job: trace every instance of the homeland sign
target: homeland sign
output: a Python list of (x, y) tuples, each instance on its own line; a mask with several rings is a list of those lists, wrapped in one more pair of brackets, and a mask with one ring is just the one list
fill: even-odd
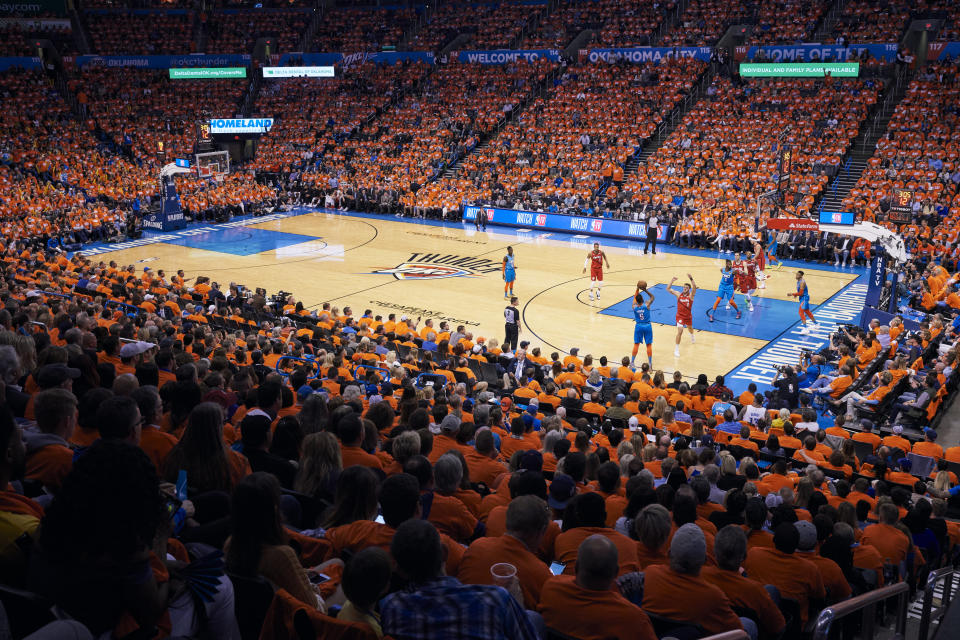
[(214, 135), (221, 134), (238, 134), (267, 133), (272, 127), (275, 120), (271, 118), (257, 118), (253, 119), (212, 119), (209, 121), (210, 127), (210, 133)]

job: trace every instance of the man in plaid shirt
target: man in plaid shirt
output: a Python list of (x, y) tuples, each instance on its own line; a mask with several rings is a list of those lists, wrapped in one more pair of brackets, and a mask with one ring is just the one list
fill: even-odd
[(464, 585), (455, 578), (442, 575), (443, 558), (440, 538), (434, 526), (425, 520), (411, 519), (398, 528), (391, 544), (391, 551), (401, 575), (409, 581), (407, 589), (388, 595), (381, 603), (381, 619), (384, 633), (400, 640), (433, 640), (441, 638), (456, 638), (464, 640), (537, 640), (539, 634), (523, 609), (507, 591), (499, 586), (477, 585)]

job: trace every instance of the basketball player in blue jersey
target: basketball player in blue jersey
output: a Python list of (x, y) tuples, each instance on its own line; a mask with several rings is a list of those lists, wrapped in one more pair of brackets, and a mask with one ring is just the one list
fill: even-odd
[(718, 294), (712, 309), (707, 311), (707, 315), (710, 322), (714, 322), (714, 313), (721, 302), (728, 300), (730, 305), (736, 310), (736, 319), (741, 319), (741, 313), (735, 302), (734, 297), (735, 290), (734, 285), (735, 273), (730, 259), (725, 260), (725, 266), (721, 271), (721, 280), (718, 289)]
[[(649, 364), (652, 369), (652, 344), (653, 338), (650, 306), (654, 300), (653, 294), (646, 290), (645, 286), (641, 289), (639, 285), (632, 305), (635, 323), (634, 340), (631, 362), (631, 366), (635, 366), (635, 359), (638, 353), (641, 341), (646, 344), (646, 350)], [(649, 297), (644, 301), (643, 293)]]
[(504, 292), (504, 298), (508, 299), (515, 294), (513, 290), (516, 277), (516, 262), (512, 246), (507, 246), (507, 255), (503, 257), (502, 270), (503, 278), (505, 283)]
[(811, 323), (816, 327), (817, 323), (810, 310), (810, 302), (809, 291), (806, 285), (803, 271), (798, 271), (796, 275), (797, 289), (796, 293), (788, 293), (787, 296), (797, 297), (799, 302), (799, 313), (803, 327), (800, 333), (805, 335), (810, 333), (807, 321)]

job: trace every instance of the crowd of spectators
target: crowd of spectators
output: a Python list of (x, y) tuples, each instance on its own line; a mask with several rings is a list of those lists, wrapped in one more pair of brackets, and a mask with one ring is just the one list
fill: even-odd
[(680, 26), (664, 35), (661, 46), (712, 46), (724, 35), (728, 27), (750, 16), (750, 11), (745, 3), (733, 3), (722, 0), (690, 0), (680, 19)]
[(705, 63), (689, 59), (671, 60), (660, 63), (633, 64), (597, 62), (568, 67), (553, 88), (545, 95), (534, 100), (485, 147), (474, 152), (463, 162), (457, 176), (443, 179), (438, 183), (449, 201), (491, 202), (511, 207), (533, 209), (538, 207), (593, 212), (597, 196), (603, 196), (607, 207), (618, 207), (619, 188), (624, 184), (624, 170), (627, 160), (636, 155), (661, 121), (689, 92), (706, 67)]
[(427, 183), (440, 175), (476, 146), (481, 138), (489, 137), (498, 125), (509, 119), (513, 111), (532, 95), (556, 66), (545, 60), (494, 66), (452, 63), (437, 68), (425, 78), (417, 91), (407, 94), (379, 116), (373, 126), (365, 128), (325, 155), (318, 170), (304, 177), (314, 184), (335, 190), (339, 201), (362, 210), (421, 213), (425, 210), (439, 211), (448, 208), (452, 215), (459, 215), (460, 201), (448, 202), (441, 200), (436, 185)]
[(337, 148), (356, 130), (368, 124), (394, 101), (418, 84), (428, 72), (424, 63), (407, 63), (383, 66), (368, 62), (340, 69), (337, 77), (318, 82), (314, 79), (284, 79), (265, 81), (261, 87), (256, 106), (258, 111), (275, 119), (274, 127), (258, 141), (257, 155), (250, 168), (271, 173), (289, 173), (292, 169), (303, 168), (320, 160), (326, 152)]
[[(89, 633), (245, 636), (287, 636), (303, 615), (319, 634), (353, 630), (374, 637), (454, 636), (478, 628), (495, 637), (542, 638), (546, 627), (589, 640), (611, 632), (652, 640), (672, 623), (716, 633), (742, 627), (753, 638), (797, 632), (824, 607), (893, 582), (923, 585), (927, 572), (956, 561), (960, 525), (944, 517), (958, 511), (960, 447), (944, 448), (926, 425), (956, 384), (958, 328), (934, 317), (918, 332), (904, 331), (901, 322), (835, 334), (829, 349), (781, 372), (769, 394), (752, 387), (735, 398), (722, 377), (684, 376), (583, 354), (573, 347), (565, 358), (523, 341), (514, 353), (459, 326), (323, 305), (313, 312), (286, 295), (267, 301), (266, 294), (196, 276), (36, 251), (9, 241), (0, 296), (0, 449), (5, 585), (28, 589), (59, 607), (51, 633), (86, 627)], [(249, 584), (260, 579), (274, 601), (253, 607)], [(28, 625), (47, 622), (25, 610), (7, 610), (11, 620)], [(483, 366), (496, 368), (499, 380), (480, 380)], [(185, 595), (203, 585), (205, 598)]]
[(908, 24), (912, 10), (916, 3), (905, 0), (852, 0), (845, 3), (834, 27), (833, 34), (847, 43), (868, 42), (885, 43), (898, 42)]
[(757, 21), (750, 38), (751, 44), (760, 45), (785, 44), (794, 44), (812, 41), (812, 37), (832, 4), (825, 0), (764, 0), (759, 3)]
[(816, 197), (826, 187), (879, 95), (879, 84), (871, 80), (838, 81), (831, 78), (820, 80), (778, 79), (746, 81), (720, 77), (713, 82), (702, 98), (652, 158), (627, 178), (624, 188), (643, 204), (664, 205), (680, 195), (686, 205), (700, 214), (690, 224), (723, 229), (734, 235), (748, 234), (755, 214), (757, 195), (777, 187), (779, 145), (789, 145), (792, 153), (791, 189), (795, 195), (787, 205), (791, 213), (809, 213)]
[(197, 137), (197, 123), (212, 117), (234, 117), (240, 111), (240, 103), (246, 90), (246, 84), (235, 80), (171, 80), (167, 71), (131, 68), (104, 68), (86, 65), (72, 80), (77, 92), (82, 92), (91, 119), (115, 142), (134, 158), (142, 162), (154, 161), (161, 144), (170, 157), (185, 157), (193, 153)]
[(359, 52), (375, 52), (387, 47), (397, 47), (407, 30), (412, 27), (417, 16), (417, 10), (412, 8), (370, 9), (333, 8), (326, 11), (313, 38), (312, 50), (326, 52), (341, 52), (348, 54)]
[[(163, 55), (182, 54), (196, 50), (193, 38), (193, 12), (171, 13), (160, 11), (148, 13), (137, 13), (126, 11), (110, 11), (106, 12), (85, 12), (83, 16), (90, 39), (91, 52), (106, 55), (132, 54), (137, 55)], [(230, 52), (237, 52), (241, 49), (231, 49)]]
[(510, 48), (525, 30), (532, 27), (534, 14), (542, 11), (544, 5), (516, 2), (502, 2), (478, 3), (467, 0), (456, 0), (439, 5), (430, 16), (426, 27), (419, 30), (407, 45), (410, 50), (421, 51), (437, 51), (460, 34), (469, 35), (469, 39), (460, 49), (499, 49)]
[(215, 11), (201, 15), (207, 37), (206, 53), (250, 53), (258, 38), (271, 37), (275, 41), (271, 53), (284, 53), (301, 50), (300, 44), (311, 18), (311, 13), (307, 10), (293, 9), (264, 12), (253, 9), (243, 9), (229, 12)]
[(32, 24), (19, 24), (12, 21), (0, 26), (0, 57), (11, 57), (34, 56), (38, 54), (34, 45), (35, 41), (49, 40), (61, 55), (75, 55), (77, 50), (73, 35), (72, 28), (68, 25), (40, 23)]

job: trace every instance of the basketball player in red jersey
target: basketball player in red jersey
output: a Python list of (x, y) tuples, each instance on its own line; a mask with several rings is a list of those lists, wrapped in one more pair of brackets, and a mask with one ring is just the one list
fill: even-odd
[(767, 256), (766, 249), (763, 245), (761, 240), (757, 239), (753, 239), (752, 245), (756, 263), (757, 280), (761, 289), (765, 288), (765, 281), (766, 277), (765, 270), (767, 262)]
[(597, 290), (595, 299), (599, 301), (600, 289), (603, 283), (603, 266), (605, 262), (607, 267), (610, 268), (609, 262), (604, 252), (600, 248), (599, 242), (595, 242), (593, 246), (593, 250), (589, 252), (584, 264), (583, 273), (586, 273), (588, 265), (590, 269), (590, 301), (594, 300), (594, 295), (593, 290), (595, 284)]
[(685, 327), (688, 330), (691, 337), (691, 343), (695, 343), (695, 339), (693, 326), (692, 309), (693, 302), (697, 287), (691, 275), (687, 274), (689, 282), (684, 284), (681, 292), (677, 292), (671, 288), (678, 278), (672, 278), (666, 290), (677, 298), (677, 305), (676, 318), (677, 328), (676, 343), (674, 353), (675, 357), (680, 357), (680, 352), (679, 347), (683, 333)]
[(739, 291), (744, 294), (746, 305), (748, 311), (753, 311), (752, 296), (755, 292), (757, 288), (757, 264), (755, 258), (752, 253), (748, 253), (745, 260), (742, 261), (740, 274), (737, 283)]

